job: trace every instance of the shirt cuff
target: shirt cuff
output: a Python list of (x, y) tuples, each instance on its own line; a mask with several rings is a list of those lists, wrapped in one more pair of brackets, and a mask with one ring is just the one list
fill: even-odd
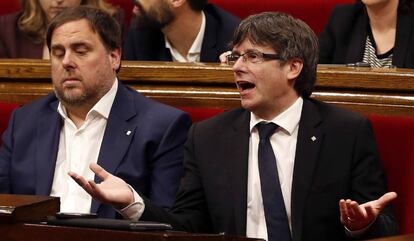
[(130, 204), (124, 208), (120, 210), (117, 210), (117, 212), (121, 214), (124, 219), (135, 220), (139, 220), (143, 213), (145, 209), (145, 205), (143, 200), (137, 192), (129, 185), (128, 186), (133, 194), (134, 198), (134, 202)]

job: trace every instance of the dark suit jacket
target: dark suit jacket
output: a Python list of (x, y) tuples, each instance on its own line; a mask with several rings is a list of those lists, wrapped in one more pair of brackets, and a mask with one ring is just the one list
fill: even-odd
[[(361, 62), (362, 60), (365, 48), (365, 43), (368, 32), (369, 19), (363, 4), (352, 4), (342, 5), (335, 7), (329, 20), (323, 31), (319, 36), (320, 48), (320, 64), (341, 64)], [(414, 38), (414, 13), (405, 13), (399, 12), (397, 19), (396, 39), (393, 54), (393, 58), (392, 62), (394, 66), (402, 68), (414, 68)]]
[[(18, 20), (22, 13), (21, 11), (10, 14), (1, 16), (0, 17), (0, 58), (20, 58), (39, 59), (43, 59), (43, 42), (36, 43), (33, 39), (29, 38), (28, 35), (20, 31), (18, 27)], [(123, 38), (123, 40), (126, 34), (126, 30), (124, 18), (124, 12), (120, 8), (116, 13), (114, 17), (118, 22), (120, 24)]]
[[(340, 221), (339, 204), (340, 198), (350, 198), (362, 203), (378, 198), (386, 192), (384, 177), (371, 127), (368, 120), (356, 114), (314, 100), (304, 99), (304, 103), (299, 127), (293, 178), (291, 207), (293, 240), (323, 241), (344, 240), (348, 238)], [(246, 235), (247, 184), (250, 112), (242, 109), (236, 109), (200, 123), (193, 124), (185, 148), (185, 174), (181, 183), (177, 199), (169, 214), (153, 205), (149, 201), (145, 201), (146, 207), (141, 220), (156, 220), (172, 223), (175, 228), (191, 231)], [(396, 233), (398, 229), (390, 210), (386, 208), (363, 238)], [(310, 140), (313, 136), (317, 137), (316, 141)]]
[[(149, 99), (128, 88), (120, 83), (108, 120), (97, 163), (109, 172), (123, 179), (137, 191), (162, 206), (170, 207), (173, 203), (182, 173), (183, 147), (191, 121), (188, 115), (180, 111)], [(58, 101), (53, 93), (18, 109), (12, 114), (8, 127), (3, 136), (3, 145), (0, 150), (0, 193), (49, 195), (51, 190), (62, 125), (62, 120), (57, 111)], [(115, 217), (115, 211), (111, 206), (101, 204), (94, 200), (92, 204), (91, 212), (96, 212), (103, 217)], [(131, 135), (126, 135), (126, 131), (132, 131)]]
[[(218, 62), (220, 54), (228, 50), (228, 45), (232, 38), (234, 30), (238, 26), (240, 19), (209, 3), (203, 10), (206, 17), (206, 27), (200, 55), (200, 62)], [(127, 60), (152, 61), (172, 61), (172, 58), (169, 49), (165, 48), (165, 41), (163, 33), (158, 29), (154, 29), (132, 26), (128, 34), (124, 47), (123, 54), (123, 58)]]

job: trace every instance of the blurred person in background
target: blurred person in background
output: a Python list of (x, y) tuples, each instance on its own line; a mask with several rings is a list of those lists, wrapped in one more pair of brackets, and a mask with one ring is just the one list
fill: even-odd
[(20, 0), (21, 10), (17, 12), (2, 16), (0, 16), (0, 26), (2, 26), (0, 30), (0, 58), (24, 58), (49, 59), (49, 52), (45, 43), (45, 33), (50, 20), (67, 7), (75, 7), (81, 5), (89, 5), (101, 9), (115, 18), (123, 28), (124, 22), (124, 13), (103, 0)]
[(123, 52), (123, 58), (127, 60), (152, 61), (202, 62), (218, 62), (220, 54), (227, 50), (234, 31), (241, 19), (212, 4), (208, 4), (208, 0), (134, 0), (135, 7), (133, 11), (136, 17), (128, 33)]
[(360, 62), (368, 63), (372, 67), (385, 67), (414, 68), (414, 45), (412, 44), (414, 40), (414, 2), (411, 0), (358, 0), (353, 4), (339, 5), (334, 9), (326, 27), (319, 37), (320, 45), (320, 64), (344, 64)]

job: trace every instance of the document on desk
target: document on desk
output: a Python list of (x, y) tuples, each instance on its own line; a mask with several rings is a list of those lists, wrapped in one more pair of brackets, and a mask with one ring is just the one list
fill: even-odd
[(171, 225), (163, 223), (152, 222), (144, 221), (135, 221), (114, 219), (98, 218), (76, 218), (62, 219), (51, 216), (47, 219), (47, 224), (51, 225), (64, 226), (86, 227), (93, 228), (112, 229), (116, 230), (137, 231), (163, 231), (172, 229)]

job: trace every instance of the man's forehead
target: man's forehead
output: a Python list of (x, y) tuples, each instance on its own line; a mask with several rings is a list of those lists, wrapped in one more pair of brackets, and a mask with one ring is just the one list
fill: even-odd
[(96, 33), (92, 28), (89, 22), (85, 19), (78, 19), (80, 20), (75, 20), (64, 23), (56, 28), (53, 32), (51, 38), (52, 43), (57, 40), (65, 40), (65, 39), (77, 37), (77, 36), (85, 38), (87, 36), (91, 36), (96, 34)]
[(233, 51), (237, 51), (244, 50), (242, 51), (249, 50), (265, 50), (270, 51), (268, 50), (274, 51), (273, 47), (269, 44), (267, 44), (261, 43), (263, 44), (256, 43), (249, 39), (250, 38), (245, 38), (237, 44), (233, 46)]

